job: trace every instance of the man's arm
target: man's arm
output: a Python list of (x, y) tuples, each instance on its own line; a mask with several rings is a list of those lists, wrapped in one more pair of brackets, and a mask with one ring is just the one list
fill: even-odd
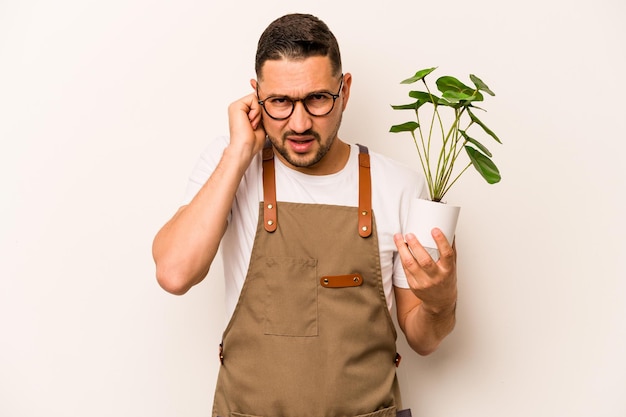
[(218, 165), (207, 181), (188, 205), (181, 207), (175, 214), (160, 230), (155, 237), (152, 250), (156, 268), (157, 282), (168, 292), (179, 295), (186, 293), (191, 287), (204, 279), (216, 254), (225, 231), (228, 217), (236, 191), (245, 172), (253, 158), (262, 148), (265, 138), (265, 133), (262, 127), (260, 108), (255, 94), (251, 94), (229, 105), (230, 143), (226, 148)]
[(441, 231), (435, 228), (433, 236), (440, 252), (440, 258), (436, 263), (412, 234), (407, 235), (406, 242), (402, 236), (398, 234), (394, 238), (410, 288), (406, 289), (394, 287), (398, 322), (411, 348), (421, 355), (427, 355), (435, 351), (441, 342), (454, 329), (457, 293), (456, 274), (456, 252), (449, 244)]

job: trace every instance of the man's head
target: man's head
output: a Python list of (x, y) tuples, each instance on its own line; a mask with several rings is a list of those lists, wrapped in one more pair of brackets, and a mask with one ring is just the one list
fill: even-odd
[(256, 91), (258, 102), (263, 108), (263, 125), (265, 132), (281, 160), (293, 168), (311, 174), (330, 174), (340, 169), (345, 164), (349, 150), (337, 137), (343, 113), (348, 101), (352, 78), (349, 73), (342, 74), (341, 62), (337, 40), (324, 23), (316, 17), (305, 14), (289, 14), (276, 20), (269, 25), (260, 38), (256, 59), (257, 80), (251, 80), (251, 86)]
[(340, 51), (337, 40), (326, 24), (316, 17), (308, 14), (288, 14), (277, 19), (268, 26), (259, 39), (255, 62), (255, 69), (257, 78), (261, 79), (263, 66), (266, 61), (286, 59), (293, 60), (300, 60), (315, 56), (329, 57), (331, 63), (333, 75), (339, 75), (342, 71)]

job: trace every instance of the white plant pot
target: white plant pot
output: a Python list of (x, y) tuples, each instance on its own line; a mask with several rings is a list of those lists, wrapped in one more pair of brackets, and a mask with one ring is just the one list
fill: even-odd
[(405, 229), (402, 234), (413, 233), (435, 261), (439, 260), (439, 252), (436, 244), (431, 234), (433, 228), (439, 228), (444, 234), (450, 244), (452, 244), (460, 211), (460, 207), (424, 199), (414, 199), (410, 202)]

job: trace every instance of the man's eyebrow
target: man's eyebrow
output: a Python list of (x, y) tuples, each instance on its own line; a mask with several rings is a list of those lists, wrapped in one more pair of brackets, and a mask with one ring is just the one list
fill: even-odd
[(303, 98), (307, 97), (311, 95), (318, 94), (322, 93), (333, 94), (330, 90), (326, 89), (321, 89), (317, 90), (314, 90), (310, 92), (303, 96), (297, 97), (292, 96), (283, 94), (272, 94), (268, 95), (268, 98), (285, 98), (296, 99)]

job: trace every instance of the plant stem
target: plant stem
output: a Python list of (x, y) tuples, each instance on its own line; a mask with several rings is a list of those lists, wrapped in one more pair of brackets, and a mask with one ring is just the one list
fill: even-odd
[[(444, 140), (444, 148), (441, 153), (441, 157), (443, 160), (443, 164), (439, 172), (438, 181), (440, 185), (438, 189), (441, 199), (445, 195), (450, 188), (451, 184), (446, 187), (452, 176), (455, 163), (464, 145), (467, 141), (463, 141), (463, 145), (459, 148), (459, 141), (461, 140), (462, 136), (459, 131), (459, 126), (461, 118), (467, 107), (463, 106), (459, 108), (454, 109), (455, 118)], [(468, 168), (466, 167), (460, 172), (463, 173)], [(457, 175), (454, 181), (458, 179)]]
[[(432, 197), (433, 193), (432, 188), (432, 179), (430, 171), (430, 167), (424, 163), (424, 161), (421, 150), (416, 137), (412, 130), (411, 134), (413, 138), (415, 146), (417, 150), (423, 171), (426, 178), (429, 191), (429, 195)], [(420, 137), (422, 132), (420, 128)], [(423, 145), (423, 137), (422, 139), (422, 147)]]
[(467, 165), (454, 179), (451, 183), (449, 183), (447, 187), (442, 194), (442, 196), (446, 194), (455, 183), (467, 169), (471, 166), (471, 162), (467, 164)]

